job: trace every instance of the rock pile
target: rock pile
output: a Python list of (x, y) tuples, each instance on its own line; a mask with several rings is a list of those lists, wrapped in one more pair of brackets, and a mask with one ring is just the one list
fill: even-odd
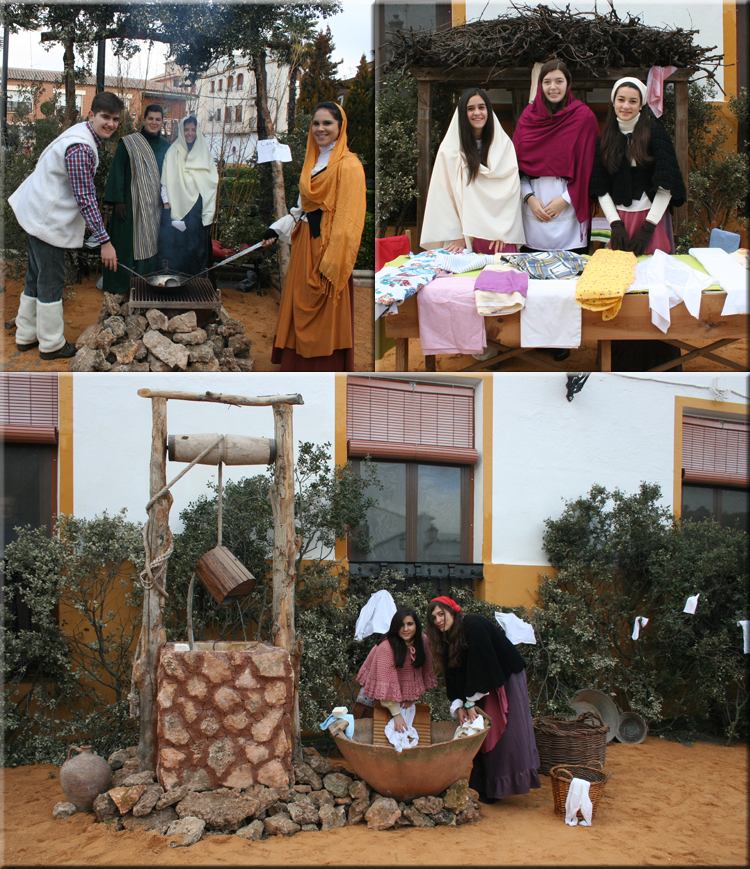
[(76, 342), (77, 351), (69, 368), (74, 372), (107, 371), (252, 371), (255, 363), (249, 357), (252, 341), (246, 337), (244, 324), (228, 316), (224, 310), (203, 328), (198, 328), (196, 311), (186, 311), (170, 318), (164, 312), (154, 308), (147, 311), (145, 315), (128, 313), (128, 304), (118, 295), (104, 293), (104, 301), (97, 323), (85, 329)]
[[(198, 777), (188, 783), (165, 790), (156, 782), (154, 771), (139, 772), (135, 747), (115, 752), (107, 759), (114, 772), (111, 789), (96, 798), (93, 808), (97, 821), (118, 830), (150, 830), (165, 836), (171, 848), (190, 845), (209, 835), (232, 834), (248, 840), (259, 840), (274, 836), (289, 836), (300, 832), (329, 830), (364, 823), (371, 829), (380, 830), (409, 826), (424, 827), (460, 825), (480, 820), (478, 793), (470, 788), (466, 780), (459, 780), (439, 796), (422, 797), (406, 804), (378, 794), (346, 770), (334, 766), (313, 748), (304, 749), (305, 762), (294, 763), (294, 784), (290, 787), (268, 787), (257, 784), (244, 789), (221, 788), (209, 791)], [(54, 806), (53, 817), (62, 818), (75, 813), (74, 805), (63, 802)]]

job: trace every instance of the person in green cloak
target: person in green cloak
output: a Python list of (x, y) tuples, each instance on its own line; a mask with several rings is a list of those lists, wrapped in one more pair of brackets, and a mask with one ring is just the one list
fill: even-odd
[[(118, 260), (142, 275), (148, 275), (160, 269), (157, 255), (158, 234), (163, 206), (160, 193), (161, 187), (160, 179), (163, 161), (170, 144), (162, 135), (163, 111), (160, 105), (152, 104), (146, 107), (141, 131), (124, 137), (119, 141), (112, 162), (103, 200), (114, 207), (109, 223), (108, 231), (118, 252)], [(123, 294), (129, 289), (132, 276), (124, 269), (117, 272), (106, 270), (103, 280), (104, 292)]]

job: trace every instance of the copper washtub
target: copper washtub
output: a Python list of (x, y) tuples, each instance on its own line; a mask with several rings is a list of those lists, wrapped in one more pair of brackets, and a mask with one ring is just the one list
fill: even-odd
[(342, 735), (333, 736), (337, 747), (354, 772), (379, 794), (401, 801), (410, 801), (418, 797), (439, 795), (466, 773), (489, 731), (490, 718), (478, 709), (486, 720), (486, 729), (475, 735), (454, 740), (457, 721), (431, 721), (431, 745), (420, 745), (398, 752), (391, 746), (384, 747), (373, 745), (373, 719), (360, 719), (355, 721), (355, 731), (353, 741)]

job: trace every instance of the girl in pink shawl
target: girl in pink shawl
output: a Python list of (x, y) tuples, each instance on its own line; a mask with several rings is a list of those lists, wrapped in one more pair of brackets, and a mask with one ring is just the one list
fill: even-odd
[(394, 720), (394, 727), (399, 732), (407, 731), (407, 727), (399, 709), (400, 705), (409, 707), (429, 689), (437, 685), (429, 646), (416, 611), (408, 606), (396, 610), (387, 632), (369, 653), (357, 676), (357, 681), (362, 687), (358, 701), (368, 705), (368, 700), (380, 700), (382, 706), (387, 708)]
[(599, 126), (592, 110), (580, 101), (573, 99), (571, 73), (563, 62), (553, 59), (542, 65), (535, 99), (522, 111), (513, 138), (521, 176), (522, 214), (526, 243), (524, 250), (569, 250), (587, 254), (591, 213), (589, 195), (589, 187)]

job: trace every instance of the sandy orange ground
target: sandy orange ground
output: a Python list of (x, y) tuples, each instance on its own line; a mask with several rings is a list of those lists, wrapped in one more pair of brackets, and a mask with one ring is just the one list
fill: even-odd
[[(280, 367), (269, 362), (278, 314), (280, 293), (270, 288), (261, 296), (254, 292), (243, 293), (233, 289), (222, 288), (222, 304), (230, 315), (244, 323), (248, 337), (254, 342), (249, 356), (255, 360), (255, 371), (277, 371)], [(73, 287), (64, 297), (65, 338), (73, 343), (83, 330), (97, 321), (101, 309), (103, 293), (95, 287), (99, 275), (93, 275)], [(373, 328), (374, 316), (372, 288), (355, 287), (355, 371), (373, 371)], [(12, 371), (70, 371), (70, 360), (42, 361), (36, 349), (21, 353), (15, 349), (15, 329), (2, 328), (0, 338), (2, 352), (0, 356), (0, 368)], [(8, 279), (4, 293), (0, 293), (4, 309), (2, 319), (5, 324), (15, 316), (23, 283)]]
[(87, 813), (54, 821), (51, 810), (64, 796), (59, 783), (59, 770), (51, 764), (4, 769), (4, 865), (213, 866), (230, 865), (263, 866), (533, 865), (538, 866), (588, 865), (746, 866), (748, 862), (747, 795), (747, 749), (746, 745), (683, 744), (648, 736), (642, 745), (608, 744), (606, 770), (611, 774), (591, 827), (569, 827), (554, 814), (550, 778), (542, 776), (542, 788), (524, 796), (512, 797), (482, 809), (484, 818), (477, 823), (455, 828), (405, 828), (374, 832), (361, 825), (328, 832), (300, 833), (292, 837), (250, 842), (232, 835), (211, 837), (188, 848), (169, 849), (159, 834), (108, 831)]

